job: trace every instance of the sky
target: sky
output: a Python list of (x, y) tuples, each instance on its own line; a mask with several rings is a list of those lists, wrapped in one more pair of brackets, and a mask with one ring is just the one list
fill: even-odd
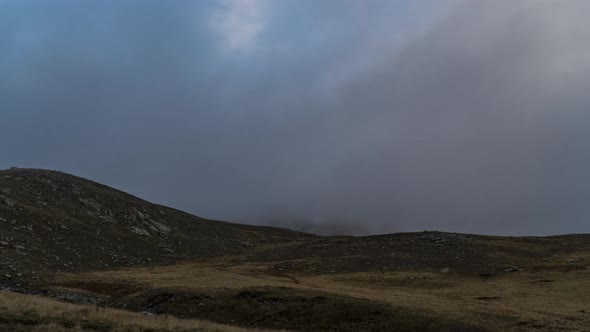
[(540, 235), (590, 232), (590, 19), (590, 0), (212, 0), (208, 1), (172, 0), (0, 0), (0, 170), (12, 166), (55, 169), (93, 179), (149, 200), (213, 219), (288, 227), (323, 234), (367, 234), (429, 230), (508, 235)]

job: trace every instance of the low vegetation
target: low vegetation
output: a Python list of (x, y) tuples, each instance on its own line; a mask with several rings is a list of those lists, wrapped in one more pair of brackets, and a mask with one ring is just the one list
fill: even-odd
[(148, 202), (97, 183), (58, 172), (39, 170), (12, 169), (0, 172), (0, 287), (23, 293), (41, 294), (52, 299), (4, 292), (0, 296), (0, 330), (21, 331), (97, 330), (102, 331), (199, 331), (203, 330), (242, 331), (232, 326), (312, 331), (537, 331), (587, 331), (590, 324), (590, 234), (577, 234), (547, 237), (505, 237), (435, 232), (404, 233), (362, 237), (323, 237), (274, 228), (249, 226), (208, 220)]
[[(368, 327), (361, 329), (338, 324), (343, 317), (354, 319), (355, 315), (345, 310), (340, 305), (353, 309), (364, 321), (376, 323), (385, 321), (388, 326), (405, 326), (415, 321), (428, 322), (434, 330), (465, 331), (584, 331), (590, 324), (590, 269), (571, 268), (572, 263), (552, 261), (543, 262), (538, 266), (528, 266), (517, 272), (507, 272), (497, 275), (470, 276), (458, 273), (407, 271), (336, 273), (314, 275), (293, 273), (276, 274), (271, 267), (278, 263), (244, 263), (232, 266), (233, 257), (225, 265), (220, 261), (212, 263), (190, 263), (159, 267), (126, 269), (80, 274), (61, 274), (52, 282), (60, 289), (83, 291), (103, 298), (111, 305), (198, 318), (207, 317), (218, 322), (252, 326), (284, 328), (286, 324), (297, 330), (299, 317), (312, 326), (322, 327), (321, 322), (327, 322), (342, 331), (379, 330)], [(371, 312), (381, 312), (378, 320)], [(401, 321), (394, 322), (395, 317), (402, 317)]]
[(270, 330), (248, 329), (222, 325), (200, 320), (185, 320), (166, 315), (149, 315), (133, 312), (100, 307), (89, 305), (71, 304), (37, 296), (0, 291), (0, 330), (7, 331), (116, 331), (134, 332), (138, 331), (175, 331), (179, 332), (190, 331), (246, 332), (263, 331), (271, 332)]

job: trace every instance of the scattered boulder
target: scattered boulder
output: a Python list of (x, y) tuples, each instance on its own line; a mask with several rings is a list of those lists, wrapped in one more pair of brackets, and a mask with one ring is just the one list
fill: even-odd
[(11, 199), (7, 197), (3, 196), (0, 196), (0, 202), (2, 202), (9, 207), (13, 207), (15, 206), (15, 202)]
[(138, 235), (145, 236), (150, 236), (150, 233), (146, 230), (142, 228), (134, 226), (132, 226), (131, 229), (132, 232)]
[(523, 270), (516, 266), (512, 266), (510, 267), (509, 268), (504, 271), (506, 272), (519, 272)]
[(444, 268), (439, 271), (442, 273), (448, 273), (450, 272), (450, 268)]

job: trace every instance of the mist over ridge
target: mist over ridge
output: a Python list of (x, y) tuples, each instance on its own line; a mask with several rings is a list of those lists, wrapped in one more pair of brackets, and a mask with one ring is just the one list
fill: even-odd
[(432, 230), (511, 235), (537, 235), (590, 232), (590, 176), (590, 95), (586, 92), (590, 82), (590, 24), (586, 18), (590, 3), (583, 1), (403, 1), (370, 0), (280, 1), (102, 1), (83, 4), (69, 0), (42, 1), (0, 0), (0, 169), (12, 166), (58, 169), (111, 185), (146, 199), (179, 208), (207, 218), (257, 224), (271, 224), (322, 233), (372, 234), (388, 232)]

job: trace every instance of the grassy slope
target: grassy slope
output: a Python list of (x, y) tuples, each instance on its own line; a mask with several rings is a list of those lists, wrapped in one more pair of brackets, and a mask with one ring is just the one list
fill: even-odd
[(198, 331), (240, 332), (257, 331), (269, 331), (271, 330), (247, 329), (234, 327), (198, 320), (184, 320), (169, 316), (148, 316), (134, 312), (97, 307), (88, 305), (78, 305), (61, 302), (37, 296), (18, 294), (0, 291), (0, 330), (7, 331), (20, 331), (24, 332), (33, 331), (124, 331), (128, 332), (143, 331), (175, 331), (179, 332)]
[[(358, 300), (362, 299), (386, 305), (426, 320), (430, 319), (441, 326), (453, 326), (452, 322), (461, 322), (466, 325), (498, 330), (517, 331), (584, 331), (590, 324), (590, 315), (586, 312), (590, 307), (590, 270), (573, 268), (562, 258), (529, 266), (524, 271), (484, 277), (453, 273), (414, 271), (365, 272), (317, 274), (301, 273), (274, 273), (271, 268), (275, 262), (265, 263), (258, 262), (235, 264), (235, 258), (225, 261), (190, 263), (166, 267), (129, 269), (91, 273), (81, 275), (71, 274), (58, 276), (55, 281), (56, 285), (111, 295), (113, 304), (120, 306), (126, 304), (147, 307), (151, 302), (146, 299), (157, 294), (183, 294), (194, 300), (189, 303), (177, 300), (164, 300), (155, 307), (163, 312), (185, 313), (198, 317), (210, 314), (207, 310), (191, 312), (188, 307), (199, 308), (200, 303), (217, 311), (230, 311), (233, 309), (218, 305), (220, 301), (238, 306), (245, 303), (261, 313), (274, 314), (277, 321), (267, 320), (265, 326), (282, 327), (279, 314), (267, 311), (276, 307), (276, 302), (265, 303), (264, 298), (254, 301), (247, 301), (235, 296), (241, 292), (266, 290), (280, 302), (294, 294), (308, 299), (329, 294), (349, 303), (352, 307), (359, 306)], [(110, 285), (120, 285), (119, 290), (126, 289), (130, 292), (103, 292)], [(236, 319), (235, 323), (251, 326), (252, 321), (247, 319), (240, 320)], [(577, 259), (587, 261), (590, 257), (589, 253), (576, 255)], [(227, 322), (222, 314), (211, 318), (221, 322)], [(327, 312), (337, 310), (316, 306), (319, 311)], [(308, 313), (314, 320), (325, 319)], [(290, 309), (297, 310), (295, 305)]]
[[(0, 172), (0, 284), (60, 292), (81, 291), (112, 306), (172, 314), (188, 318), (207, 318), (223, 323), (277, 328), (361, 330), (435, 330), (468, 331), (467, 326), (514, 331), (585, 331), (590, 324), (590, 235), (570, 235), (551, 237), (498, 237), (432, 232), (396, 234), (364, 237), (319, 237), (275, 228), (250, 226), (207, 220), (148, 202), (100, 184), (62, 173), (42, 170), (15, 169)], [(510, 266), (517, 266), (524, 271), (512, 273), (504, 272)], [(440, 273), (441, 268), (449, 268), (451, 273)]]

